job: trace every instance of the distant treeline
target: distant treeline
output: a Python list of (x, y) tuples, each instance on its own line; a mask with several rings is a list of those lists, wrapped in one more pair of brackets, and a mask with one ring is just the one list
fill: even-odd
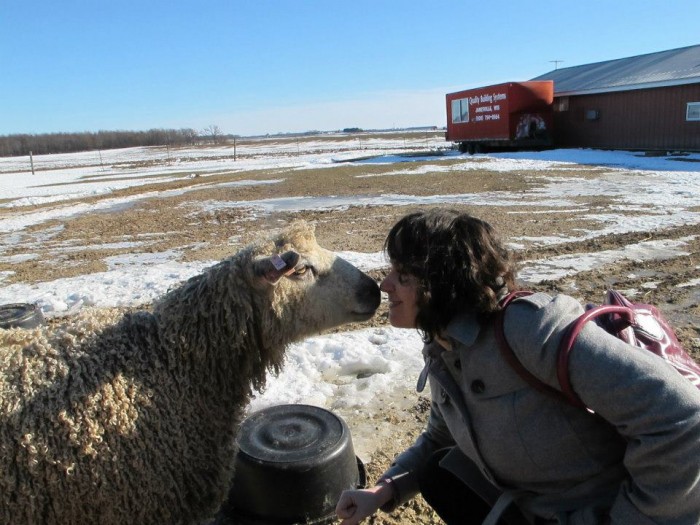
[(36, 155), (58, 153), (70, 153), (82, 151), (102, 150), (141, 146), (168, 146), (191, 145), (198, 142), (200, 135), (195, 129), (153, 129), (146, 131), (107, 131), (74, 133), (26, 134), (20, 134), (0, 136), (0, 156), (19, 156), (32, 154)]

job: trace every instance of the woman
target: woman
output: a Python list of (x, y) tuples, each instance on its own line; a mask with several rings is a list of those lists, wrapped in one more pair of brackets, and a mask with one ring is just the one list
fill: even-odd
[[(697, 525), (700, 521), (700, 391), (657, 356), (634, 349), (590, 322), (583, 330), (570, 357), (569, 372), (573, 388), (594, 414), (545, 395), (522, 380), (500, 355), (493, 328), (493, 314), (499, 310), (499, 302), (515, 285), (514, 265), (487, 222), (454, 211), (435, 210), (407, 215), (391, 229), (384, 245), (392, 266), (380, 289), (388, 294), (390, 323), (395, 327), (418, 329), (424, 338), (425, 367), (418, 380), (419, 392), (429, 382), (432, 403), (427, 428), (411, 448), (400, 454), (374, 487), (343, 492), (335, 510), (343, 525), (353, 525), (380, 509), (390, 512), (420, 492), (447, 524), (495, 523), (520, 524), (534, 523), (643, 525), (648, 524)], [(556, 350), (565, 327), (583, 312), (581, 305), (570, 297), (537, 293), (512, 303), (505, 311), (504, 335), (525, 368), (551, 386), (557, 387)]]

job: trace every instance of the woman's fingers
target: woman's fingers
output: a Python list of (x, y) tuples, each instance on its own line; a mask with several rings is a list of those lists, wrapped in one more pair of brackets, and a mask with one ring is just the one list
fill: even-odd
[(375, 512), (378, 507), (372, 503), (375, 498), (372, 493), (366, 490), (349, 490), (343, 492), (340, 497), (336, 507), (336, 515), (343, 520), (340, 525), (357, 525), (361, 521)]

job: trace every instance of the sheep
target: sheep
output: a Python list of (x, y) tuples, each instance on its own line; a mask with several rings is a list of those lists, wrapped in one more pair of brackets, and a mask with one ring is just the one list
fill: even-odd
[(253, 391), (263, 389), (268, 372), (279, 372), (287, 344), (348, 322), (370, 320), (380, 303), (380, 293), (376, 281), (317, 244), (313, 226), (299, 220), (267, 240), (258, 241), (172, 290), (146, 309), (116, 316), (109, 312), (65, 320), (60, 328), (0, 329), (0, 523), (25, 524), (149, 524), (200, 523), (211, 518), (226, 498), (234, 470), (236, 434)]

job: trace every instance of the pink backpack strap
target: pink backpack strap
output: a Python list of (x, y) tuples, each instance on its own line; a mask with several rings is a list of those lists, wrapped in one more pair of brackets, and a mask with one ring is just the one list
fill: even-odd
[(526, 290), (518, 290), (509, 293), (509, 294), (498, 302), (502, 310), (503, 309), (514, 300), (518, 298), (528, 296), (533, 294), (534, 292)]
[(601, 305), (589, 309), (575, 320), (567, 329), (560, 343), (557, 358), (557, 374), (559, 383), (562, 391), (572, 405), (584, 408), (590, 411), (575, 392), (571, 384), (569, 372), (569, 357), (576, 339), (586, 323), (602, 315), (611, 314), (620, 314), (619, 328), (621, 329), (632, 324), (633, 314), (630, 308), (625, 306), (611, 305)]

